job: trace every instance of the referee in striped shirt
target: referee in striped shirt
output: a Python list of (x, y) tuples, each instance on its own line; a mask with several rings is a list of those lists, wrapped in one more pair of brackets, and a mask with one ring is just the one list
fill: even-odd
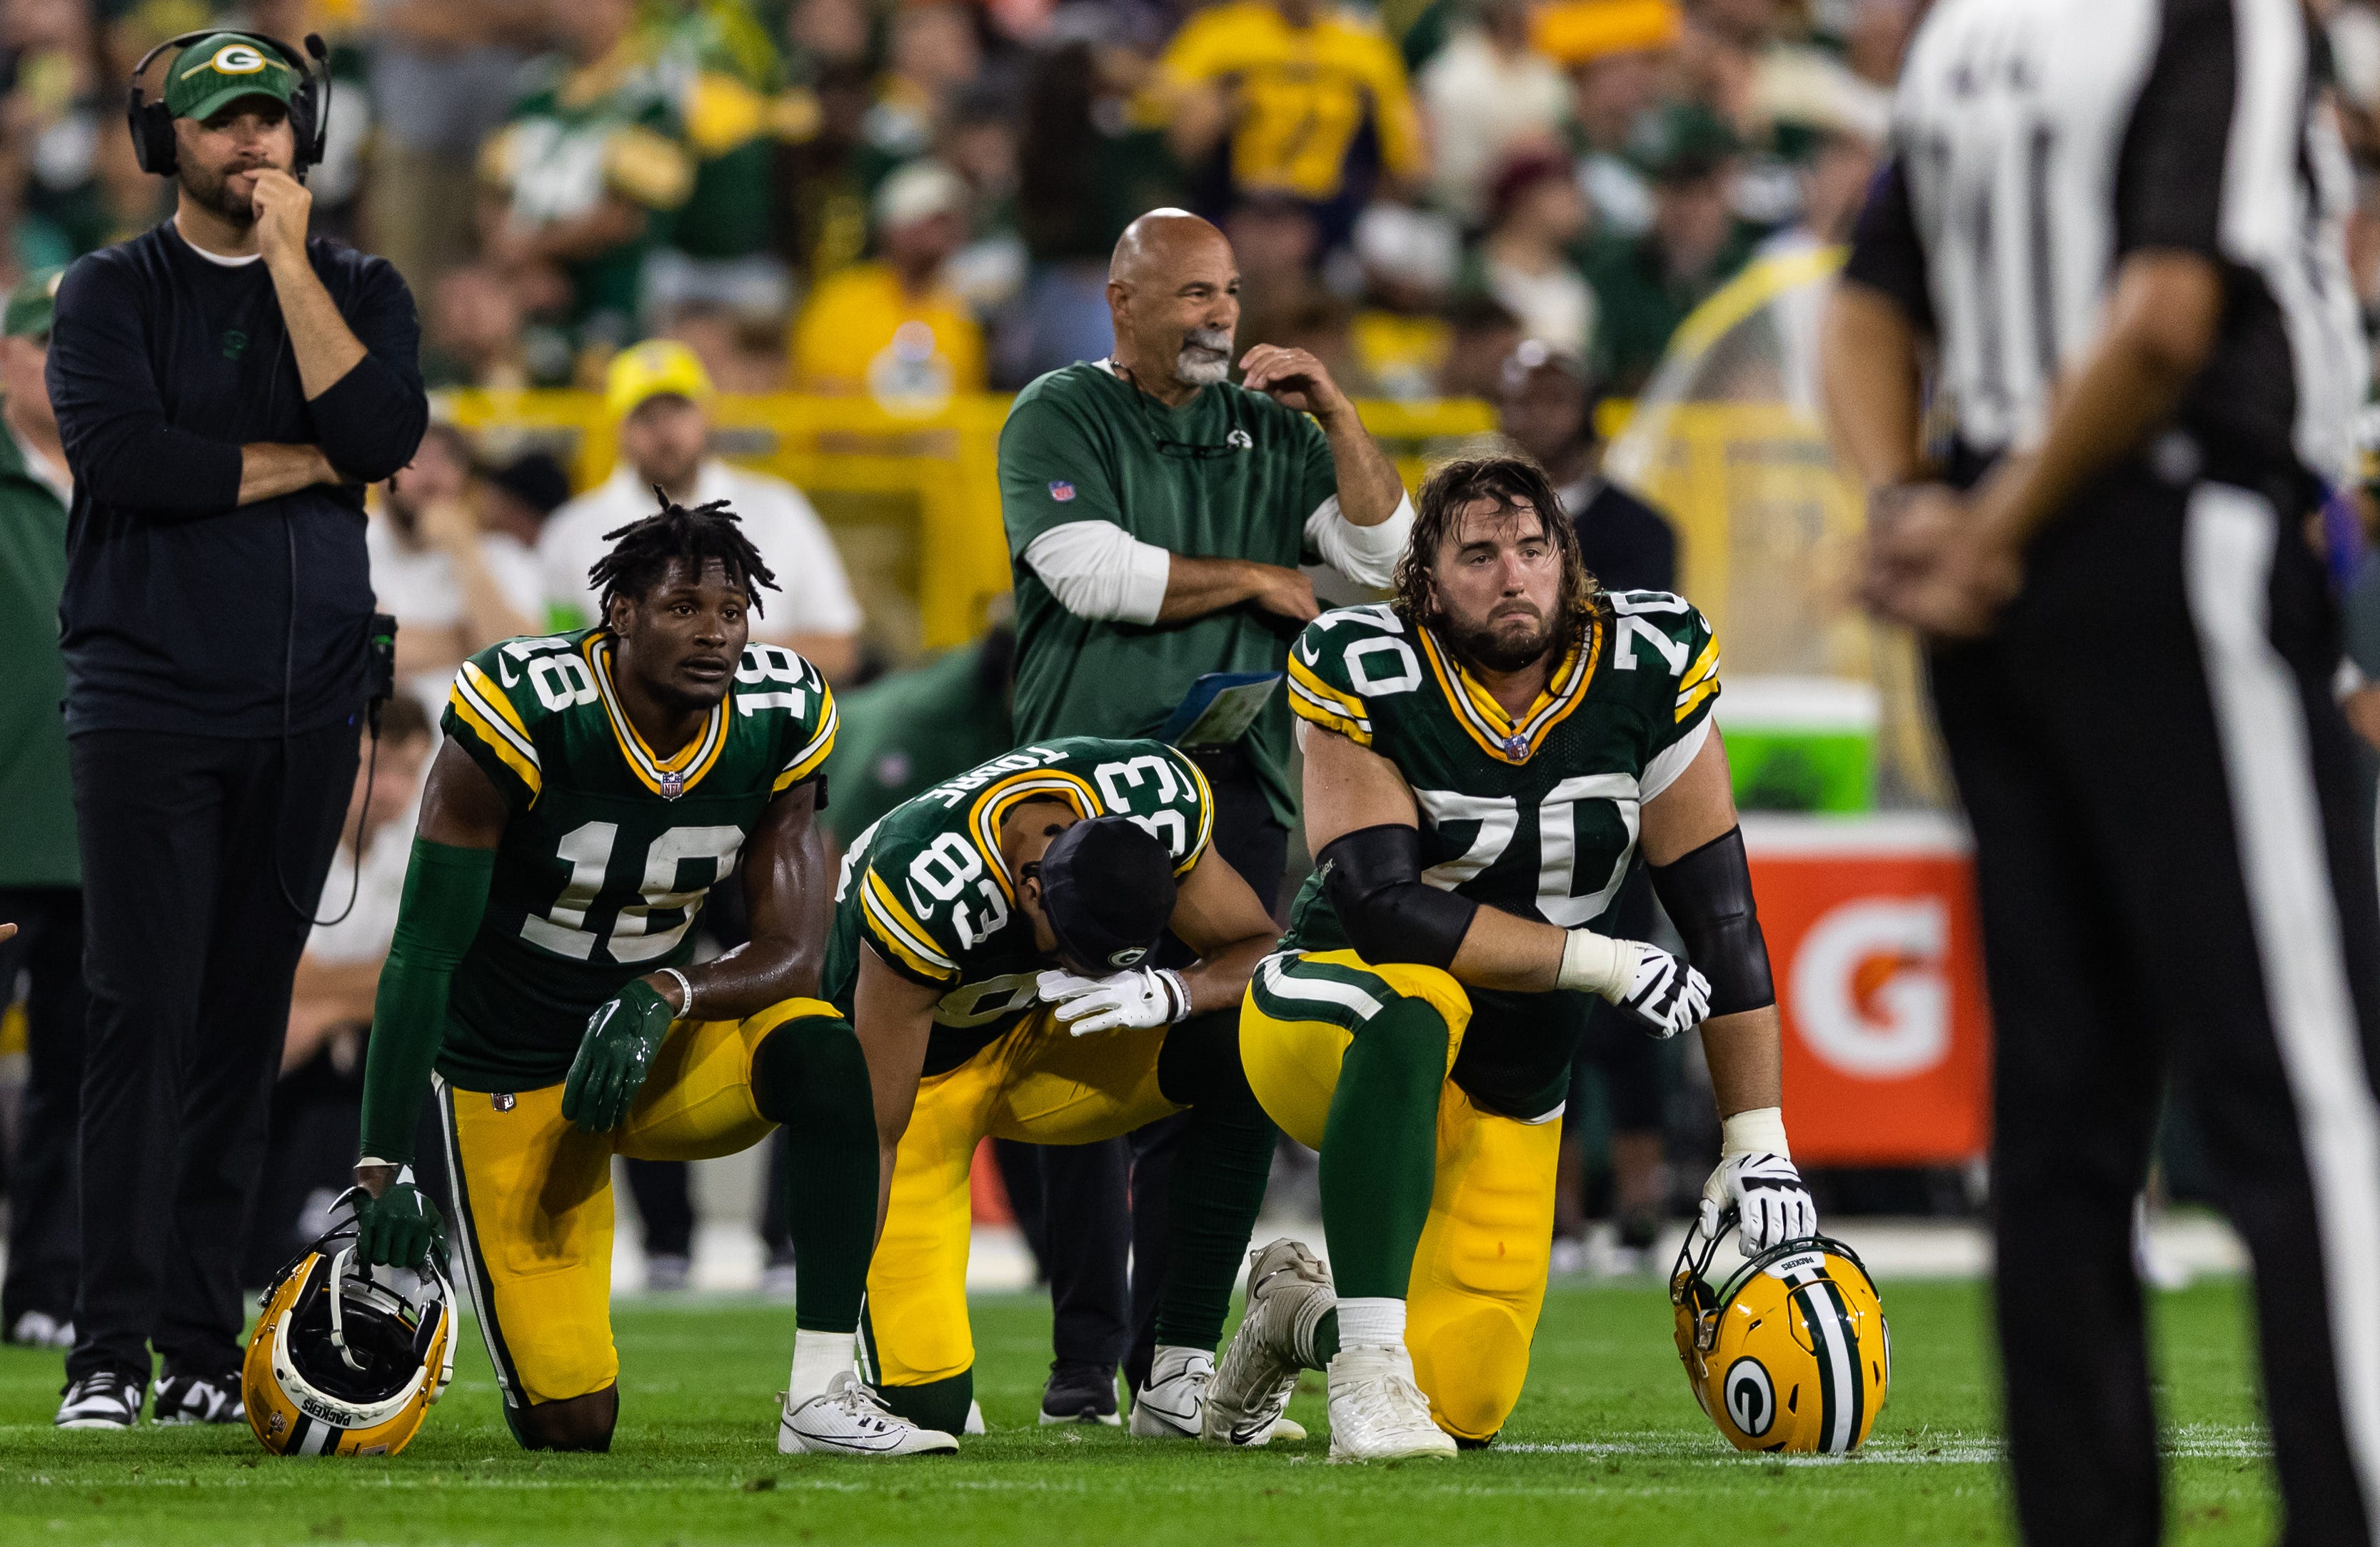
[[(1912, 43), (1896, 101), (1895, 153), (1873, 189), (1824, 330), (1826, 396), (1840, 443), (1872, 491), (1867, 594), (1875, 609), (1929, 636), (1937, 714), (1973, 830), (1998, 1045), (1995, 1186), (1999, 1319), (2017, 1508), (2029, 1542), (2151, 1543), (2161, 1529), (2156, 1429), (2129, 1229), (2168, 1076), (2203, 1129), (2223, 1201), (2254, 1256), (2266, 1396), (2290, 1543), (2370, 1543), (2380, 1518), (2380, 1104), (2372, 1077), (2380, 1017), (2380, 906), (2331, 685), (2341, 648), (2321, 565), (2299, 535), (2324, 478), (2340, 472), (2364, 373), (2337, 236), (2345, 160), (2313, 81), (2315, 46), (2298, 0), (1941, 0)], [(1927, 368), (1947, 447), (1922, 445)]]

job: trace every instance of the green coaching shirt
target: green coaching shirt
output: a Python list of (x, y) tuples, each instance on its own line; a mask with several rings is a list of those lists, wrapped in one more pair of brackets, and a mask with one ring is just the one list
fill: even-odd
[(12, 430), (0, 423), (0, 670), (7, 686), (0, 694), (0, 887), (75, 887), (81, 883), (61, 701), (65, 695), (65, 672), (59, 641), (59, 603), (65, 578), (67, 512), (63, 469), (36, 467)]
[[(1084, 615), (1064, 604), (1026, 559), (1035, 540), (1071, 523), (1110, 523), (1141, 542), (1174, 554), (1294, 566), (1321, 557), (1308, 528), (1337, 518), (1335, 473), (1326, 437), (1311, 418), (1232, 383), (1205, 387), (1179, 408), (1169, 408), (1098, 363), (1080, 363), (1043, 375), (1020, 393), (1002, 432), (999, 454), (1003, 517), (1018, 601), (1015, 735), (1028, 743), (1065, 735), (1132, 739), (1153, 736), (1199, 676), (1209, 672), (1281, 672), (1298, 624), (1244, 603), (1175, 625)], [(1290, 824), (1296, 810), (1286, 773), (1290, 715), (1277, 690), (1245, 744), (1278, 820)]]

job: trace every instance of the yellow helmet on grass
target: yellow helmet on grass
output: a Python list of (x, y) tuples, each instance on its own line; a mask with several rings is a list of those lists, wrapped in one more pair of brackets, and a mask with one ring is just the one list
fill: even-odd
[(1730, 1208), (1716, 1233), (1689, 1232), (1670, 1282), (1677, 1347), (1697, 1401), (1730, 1443), (1742, 1451), (1844, 1454), (1863, 1443), (1886, 1399), (1890, 1370), (1889, 1336), (1879, 1297), (1866, 1270), (1849, 1246), (1815, 1235), (1780, 1244), (1747, 1261), (1716, 1290), (1706, 1277), (1718, 1241), (1737, 1221)]
[(356, 1228), (352, 1213), (298, 1256), (264, 1293), (260, 1321), (248, 1342), (241, 1390), (249, 1425), (267, 1450), (285, 1455), (395, 1455), (410, 1441), (453, 1376), (455, 1330), (454, 1290), (442, 1265), (426, 1259), (419, 1271), (364, 1267), (355, 1258)]

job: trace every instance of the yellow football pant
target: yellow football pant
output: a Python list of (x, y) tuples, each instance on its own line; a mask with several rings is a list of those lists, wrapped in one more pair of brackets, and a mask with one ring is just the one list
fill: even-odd
[(1118, 1137), (1182, 1109), (1159, 1090), (1158, 1064), (1167, 1028), (1073, 1036), (1048, 1010), (1039, 1010), (959, 1066), (921, 1080), (911, 1119), (898, 1147), (886, 1221), (870, 1266), (867, 1297), (873, 1383), (882, 1386), (921, 1385), (966, 1373), (976, 1362), (965, 1293), (971, 1224), (969, 1179), (973, 1156), (986, 1136), (1044, 1144), (1081, 1144)]
[(453, 1189), (451, 1232), (474, 1309), (508, 1406), (522, 1407), (591, 1394), (615, 1383), (619, 1365), (609, 1317), (613, 1226), (611, 1157), (686, 1161), (736, 1153), (760, 1141), (775, 1125), (761, 1115), (752, 1088), (754, 1054), (769, 1033), (791, 1019), (838, 1015), (824, 1002), (798, 999), (781, 1002), (746, 1021), (674, 1022), (624, 1123), (611, 1133), (583, 1133), (562, 1117), (563, 1083), (518, 1092), (469, 1091), (438, 1082), (437, 1092)]
[[(1482, 1110), (1449, 1079), (1442, 1089), (1438, 1117), (1435, 1182), (1428, 1219), (1415, 1254), (1408, 1290), (1406, 1342), (1418, 1381), (1440, 1426), (1461, 1438), (1486, 1440), (1501, 1430), (1520, 1395), (1547, 1283), (1560, 1126), (1558, 1120), (1531, 1124)], [(1283, 1131), (1320, 1151), (1342, 1058), (1364, 1023), (1398, 998), (1426, 1001), (1447, 1023), (1449, 1069), (1472, 1016), (1463, 986), (1443, 970), (1409, 964), (1370, 965), (1352, 951), (1286, 954), (1267, 959), (1250, 986), (1240, 1024), (1242, 1056), (1252, 1089)]]

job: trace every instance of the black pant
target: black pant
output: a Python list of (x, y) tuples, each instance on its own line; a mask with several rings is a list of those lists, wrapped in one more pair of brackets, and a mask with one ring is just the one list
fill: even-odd
[(1989, 640), (1937, 652), (1933, 677), (1942, 726), (1973, 827), (1997, 1044), (1995, 1193), (1999, 1325), (2017, 1510), (2028, 1541), (2126, 1547), (2156, 1541), (2161, 1528), (2156, 1431), (2129, 1229), (2168, 1076), (2204, 1133), (2218, 1196), (2253, 1254), (2267, 1407), (2291, 1543), (2371, 1542), (2380, 1458), (2380, 1108), (2373, 1080), (2380, 1017), (2380, 900), (2353, 797), (2347, 732), (2329, 694), (2338, 648), (2320, 568), (2272, 499), (2224, 482), (2168, 486), (2132, 470), (2093, 488), (2035, 546), (2026, 588)]
[[(1123, 1138), (1088, 1145), (1040, 1147), (1043, 1216), (1053, 1313), (1052, 1351), (1061, 1358), (1107, 1364), (1122, 1362), (1129, 1389), (1138, 1391), (1153, 1360), (1157, 1307), (1167, 1259), (1168, 1205), (1175, 1154), (1187, 1115), (1176, 1114)], [(1288, 830), (1276, 820), (1252, 770), (1235, 755), (1198, 758), (1217, 801), (1212, 847), (1246, 880), (1268, 910), (1275, 907), (1286, 860)], [(1193, 959), (1175, 944), (1174, 967)], [(1126, 1308), (1126, 1250), (1130, 1252), (1129, 1311)]]
[(84, 986), (82, 895), (76, 888), (0, 889), (0, 920), (18, 923), (18, 936), (0, 946), (0, 1000), (6, 1000), (20, 969), (28, 976), (28, 1075), (14, 1152), (8, 1157), (6, 1190), (9, 1208), (6, 1275), (0, 1286), (0, 1334), (29, 1312), (41, 1311), (62, 1322), (72, 1320), (79, 1251), (77, 1139), (88, 1000)]
[(83, 1250), (70, 1380), (111, 1368), (147, 1376), (152, 1344), (176, 1372), (218, 1377), (237, 1370), (244, 1316), (238, 1262), (265, 1148), (267, 1106), (287, 1024), (293, 977), (355, 783), (358, 734), (352, 724), (278, 742), (121, 731), (88, 732), (69, 738), (86, 903), (86, 973), (91, 997), (81, 1132)]

